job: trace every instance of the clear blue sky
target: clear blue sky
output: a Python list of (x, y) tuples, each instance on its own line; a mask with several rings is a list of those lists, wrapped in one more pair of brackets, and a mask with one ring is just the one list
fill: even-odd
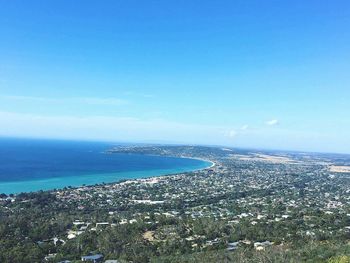
[(86, 0), (26, 1), (0, 1), (0, 135), (34, 137), (126, 141), (148, 141), (211, 144), (259, 148), (338, 152), (350, 152), (350, 1), (297, 0), (289, 1), (234, 0), (226, 1), (187, 0), (165, 1), (90, 1)]

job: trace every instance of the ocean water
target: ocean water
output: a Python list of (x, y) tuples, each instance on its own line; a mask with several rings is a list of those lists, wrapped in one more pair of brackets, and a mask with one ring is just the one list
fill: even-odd
[(158, 156), (152, 156), (133, 154), (109, 154), (104, 152), (117, 144), (106, 143), (65, 141), (17, 139), (8, 139), (2, 138), (0, 141), (0, 193), (7, 193), (5, 194), (44, 190), (57, 189), (69, 186), (74, 186), (91, 185), (99, 183), (106, 183), (115, 182), (126, 179), (132, 179), (171, 174), (201, 169), (210, 166), (210, 162), (193, 159)]

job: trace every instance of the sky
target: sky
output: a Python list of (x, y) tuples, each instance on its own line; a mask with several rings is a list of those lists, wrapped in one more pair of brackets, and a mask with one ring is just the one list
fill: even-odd
[(233, 0), (211, 1), (205, 0), (129, 1), (113, 0), (94, 1), (86, 0), (30, 0), (0, 0), (0, 136), (141, 142), (177, 143), (215, 145), (250, 148), (350, 153), (350, 2), (346, 0), (297, 0), (289, 1)]

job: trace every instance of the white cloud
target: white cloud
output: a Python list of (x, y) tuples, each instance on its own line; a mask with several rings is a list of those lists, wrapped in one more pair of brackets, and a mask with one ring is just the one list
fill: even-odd
[(279, 121), (276, 119), (271, 119), (273, 120), (266, 121), (266, 125), (270, 126), (274, 126), (279, 124)]
[(66, 103), (73, 104), (77, 104), (100, 105), (109, 105), (116, 106), (128, 104), (128, 101), (122, 99), (111, 97), (104, 98), (94, 97), (79, 97), (57, 98), (43, 97), (27, 96), (0, 96), (0, 98), (6, 100), (19, 101), (33, 103), (51, 103), (68, 104)]
[(156, 96), (153, 94), (146, 93), (142, 93), (136, 92), (128, 91), (123, 93), (126, 94), (124, 95), (131, 96), (139, 97), (148, 98), (153, 98)]
[(239, 129), (244, 130), (246, 130), (250, 127), (248, 125), (244, 125)]
[(57, 101), (57, 99), (51, 98), (38, 97), (30, 96), (18, 96), (6, 95), (2, 95), (4, 96), (0, 96), (1, 99), (8, 100), (22, 101), (39, 102), (46, 102), (44, 101), (52, 102)]
[(87, 97), (84, 97), (80, 98), (72, 98), (67, 100), (75, 101), (92, 105), (115, 105), (115, 106), (127, 104), (128, 102), (124, 100), (116, 98), (101, 98)]
[[(239, 128), (233, 129), (232, 127), (222, 126), (189, 124), (169, 121), (162, 119), (154, 119), (142, 120), (137, 118), (110, 116), (53, 116), (0, 111), (0, 135), (5, 136), (47, 138), (73, 139), (84, 140), (103, 140), (114, 141), (174, 143), (203, 144), (209, 145), (209, 144), (234, 146), (255, 148), (280, 149), (295, 149), (313, 151), (341, 151), (349, 154), (350, 143), (346, 139), (348, 135), (347, 131), (330, 131), (328, 135), (318, 134), (313, 131), (308, 132), (295, 130), (271, 129), (259, 129), (250, 128), (248, 132), (244, 132)], [(340, 137), (339, 132), (343, 132)]]
[(154, 98), (155, 96), (151, 94), (142, 94), (141, 96), (145, 98)]
[[(53, 116), (8, 112), (0, 112), (0, 135), (10, 136), (31, 137), (59, 138), (66, 139), (84, 139), (99, 140), (122, 141), (158, 141), (167, 142), (216, 144), (225, 142), (225, 137), (222, 135), (223, 127), (204, 125), (198, 125), (174, 122), (161, 119), (154, 119), (142, 120), (137, 118), (109, 116), (87, 116), (83, 117), (73, 116)], [(235, 135), (232, 131), (230, 134)]]
[(227, 131), (226, 130), (225, 136), (231, 138), (232, 138), (236, 137), (238, 133), (237, 132), (237, 131), (232, 129)]

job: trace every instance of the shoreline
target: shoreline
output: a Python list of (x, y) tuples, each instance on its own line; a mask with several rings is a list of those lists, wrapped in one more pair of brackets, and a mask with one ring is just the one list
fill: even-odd
[[(128, 181), (135, 181), (177, 175), (209, 169), (215, 166), (215, 162), (199, 158), (187, 157), (177, 157), (179, 158), (183, 158), (199, 160), (212, 165), (208, 166), (202, 167), (196, 167), (165, 169), (146, 170), (138, 171), (120, 172), (89, 174), (77, 176), (68, 176), (49, 178), (45, 178), (34, 180), (4, 182), (0, 182), (0, 193), (11, 194), (16, 195), (22, 193), (33, 193), (41, 191), (57, 191), (62, 190), (65, 188), (75, 189), (81, 187), (92, 187), (104, 184), (108, 185), (122, 183)], [(173, 156), (163, 156), (166, 157), (175, 157)], [(9, 191), (8, 189), (14, 189)]]
[[(182, 158), (193, 159), (207, 162), (212, 164), (209, 166), (204, 168), (200, 168), (188, 171), (177, 173), (172, 173), (161, 175), (157, 175), (144, 178), (127, 179), (124, 181), (108, 183), (108, 185), (115, 184), (120, 184), (139, 183), (143, 183), (149, 181), (166, 178), (166, 177), (173, 176), (177, 176), (184, 175), (191, 172), (195, 172), (209, 169), (217, 165), (216, 164), (216, 163), (212, 161), (200, 158), (188, 157), (182, 156), (178, 158)], [(90, 186), (88, 187), (94, 187), (92, 186), (94, 185)], [(171, 157), (175, 157), (173, 156), (168, 156)]]
[(215, 167), (217, 164), (213, 161), (207, 159), (199, 158), (191, 158), (194, 159), (199, 160), (211, 163), (211, 166), (210, 166), (204, 169), (207, 169)]

